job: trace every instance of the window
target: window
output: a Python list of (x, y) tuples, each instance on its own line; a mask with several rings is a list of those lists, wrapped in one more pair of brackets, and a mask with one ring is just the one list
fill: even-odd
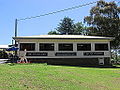
[(26, 49), (28, 51), (35, 51), (35, 43), (20, 43), (20, 51), (24, 51)]
[(87, 44), (83, 43), (84, 44), (77, 44), (77, 50), (80, 51), (90, 51), (91, 49), (91, 44)]
[(59, 43), (59, 51), (73, 51), (73, 44), (65, 44), (61, 43), (60, 45)]
[(108, 44), (95, 44), (95, 50), (98, 51), (98, 50), (101, 51), (107, 51), (108, 49)]
[(54, 43), (40, 43), (39, 46), (39, 50), (42, 51), (54, 51)]

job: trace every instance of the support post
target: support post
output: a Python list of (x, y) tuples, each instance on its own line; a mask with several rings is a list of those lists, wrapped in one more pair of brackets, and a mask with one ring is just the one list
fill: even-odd
[(15, 37), (17, 37), (17, 19), (15, 19)]
[[(15, 19), (15, 37), (17, 37), (17, 25), (18, 21), (19, 20)], [(17, 46), (17, 42), (15, 40), (15, 48)], [(17, 51), (15, 51), (15, 56), (17, 56)]]

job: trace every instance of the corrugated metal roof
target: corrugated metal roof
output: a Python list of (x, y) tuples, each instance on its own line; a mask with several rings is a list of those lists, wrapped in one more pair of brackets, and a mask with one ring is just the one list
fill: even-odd
[(77, 35), (37, 35), (35, 36), (25, 36), (15, 37), (12, 38), (16, 39), (33, 39), (31, 38), (36, 39), (45, 39), (45, 38), (49, 39), (53, 38), (51, 39), (114, 39), (111, 37), (103, 37), (95, 36), (91, 36)]

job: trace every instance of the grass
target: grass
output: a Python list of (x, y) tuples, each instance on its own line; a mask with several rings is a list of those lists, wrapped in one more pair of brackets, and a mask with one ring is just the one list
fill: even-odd
[(82, 67), (64, 66), (55, 66), (43, 64), (4, 64), (0, 64), (0, 90), (120, 90), (120, 68), (92, 68)]

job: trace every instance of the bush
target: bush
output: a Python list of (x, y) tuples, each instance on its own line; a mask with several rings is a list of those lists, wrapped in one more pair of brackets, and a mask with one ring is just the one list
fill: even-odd
[(4, 51), (0, 51), (0, 59), (7, 59), (8, 58), (8, 54)]

